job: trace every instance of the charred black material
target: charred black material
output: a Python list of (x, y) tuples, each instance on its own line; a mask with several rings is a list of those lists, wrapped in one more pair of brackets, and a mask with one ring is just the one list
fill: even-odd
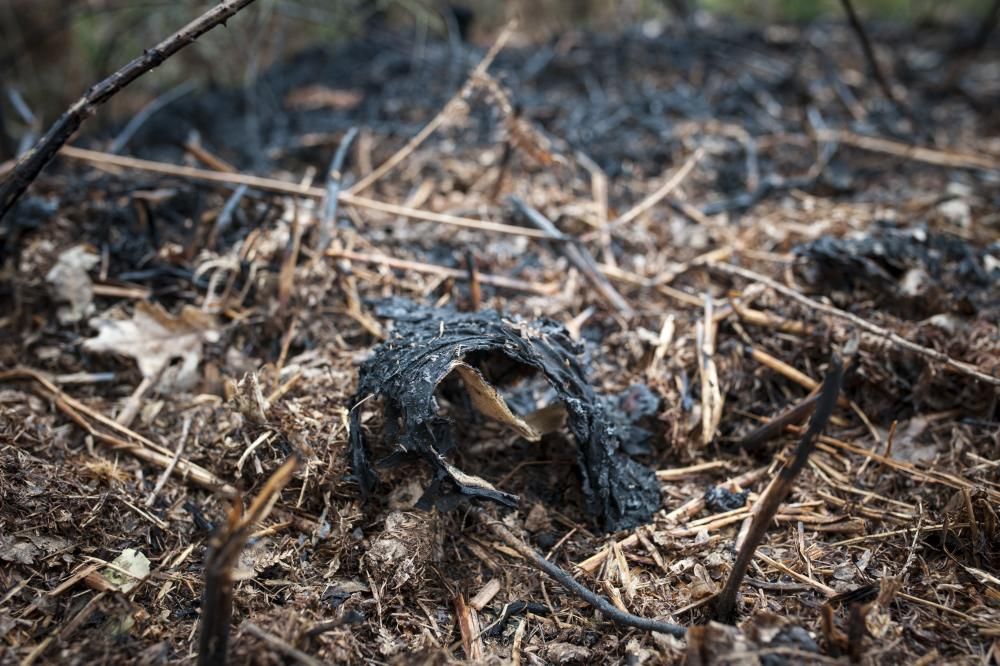
[[(988, 307), (992, 288), (1000, 282), (1000, 271), (990, 269), (985, 256), (996, 253), (995, 246), (979, 250), (963, 239), (947, 234), (931, 232), (921, 228), (900, 230), (892, 228), (881, 228), (857, 237), (839, 238), (827, 236), (796, 247), (793, 252), (804, 259), (803, 273), (808, 282), (823, 291), (838, 290), (853, 294), (861, 290), (880, 297), (885, 307), (904, 317), (921, 318), (943, 311)], [(914, 271), (926, 276), (916, 281)]]
[(706, 490), (704, 497), (707, 507), (711, 513), (721, 513), (741, 508), (745, 505), (749, 494), (749, 490), (745, 490), (738, 492), (734, 492), (722, 486), (712, 486)]
[(538, 370), (553, 388), (566, 409), (568, 425), (578, 444), (578, 463), (587, 511), (607, 530), (618, 530), (645, 523), (660, 506), (659, 488), (653, 472), (623, 453), (623, 434), (609, 413), (606, 404), (588, 383), (578, 356), (582, 351), (560, 324), (549, 320), (524, 321), (494, 312), (466, 313), (434, 309), (395, 300), (383, 304), (375, 311), (396, 321), (394, 333), (361, 367), (359, 385), (350, 415), (350, 447), (353, 472), (366, 495), (377, 482), (360, 424), (362, 406), (371, 396), (383, 398), (386, 425), (404, 453), (418, 455), (435, 469), (434, 481), (420, 502), (424, 506), (436, 505), (446, 510), (466, 498), (486, 499), (516, 507), (517, 497), (499, 490), (483, 480), (459, 471), (443, 455), (454, 446), (448, 421), (439, 416), (434, 390), (459, 362), (473, 363), (494, 356)]

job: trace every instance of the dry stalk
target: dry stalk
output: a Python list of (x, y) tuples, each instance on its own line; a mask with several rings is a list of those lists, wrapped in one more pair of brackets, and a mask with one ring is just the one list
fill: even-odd
[(738, 590), (749, 565), (769, 525), (777, 512), (779, 506), (791, 491), (795, 479), (805, 466), (818, 438), (825, 427), (836, 405), (843, 377), (843, 362), (838, 354), (834, 354), (830, 368), (825, 376), (813, 416), (806, 431), (796, 447), (794, 455), (781, 469), (776, 479), (772, 482), (764, 496), (755, 507), (755, 516), (724, 587), (717, 599), (714, 612), (716, 619), (730, 623), (734, 620)]
[(273, 473), (244, 514), (241, 501), (237, 499), (232, 505), (225, 524), (220, 526), (211, 537), (205, 567), (205, 586), (200, 627), (199, 652), (199, 664), (203, 666), (225, 664), (228, 651), (228, 640), (232, 615), (233, 589), (232, 571), (254, 527), (268, 515), (279, 498), (280, 492), (289, 481), (298, 465), (298, 457), (292, 456)]
[(225, 0), (153, 47), (145, 49), (142, 54), (108, 77), (94, 85), (53, 124), (39, 142), (19, 159), (13, 171), (0, 187), (0, 220), (8, 213), (26, 189), (93, 112), (136, 79), (158, 66), (179, 51), (193, 43), (201, 35), (226, 21), (255, 0)]

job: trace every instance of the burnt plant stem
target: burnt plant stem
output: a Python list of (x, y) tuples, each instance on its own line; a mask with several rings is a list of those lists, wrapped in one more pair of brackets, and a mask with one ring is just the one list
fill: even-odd
[(604, 300), (626, 318), (630, 318), (636, 313), (633, 309), (598, 268), (597, 264), (580, 242), (562, 233), (548, 218), (519, 198), (512, 195), (509, 199), (516, 209), (534, 226), (556, 241), (561, 241), (557, 248), (593, 285)]
[(254, 527), (268, 515), (276, 502), (282, 489), (287, 485), (299, 463), (298, 455), (292, 455), (269, 478), (244, 515), (240, 499), (235, 500), (225, 522), (211, 536), (205, 567), (205, 579), (200, 626), (198, 666), (221, 666), (226, 664), (233, 605), (233, 569)]
[(715, 619), (731, 624), (735, 618), (736, 600), (739, 588), (757, 548), (764, 536), (780, 505), (792, 490), (794, 481), (806, 464), (819, 436), (825, 427), (836, 405), (843, 378), (843, 363), (839, 355), (834, 354), (817, 399), (814, 413), (805, 432), (797, 445), (793, 456), (781, 469), (776, 480), (771, 486), (765, 497), (761, 499), (745, 540), (723, 589), (715, 604)]
[(335, 227), (344, 166), (348, 152), (359, 131), (357, 127), (351, 127), (342, 138), (329, 166), (328, 171), (319, 234), (315, 249), (317, 259), (321, 257), (329, 245)]
[(479, 520), (494, 536), (525, 558), (530, 564), (555, 580), (573, 594), (598, 610), (608, 619), (617, 624), (636, 628), (641, 630), (661, 633), (680, 638), (685, 636), (687, 629), (682, 626), (630, 614), (617, 608), (606, 598), (592, 591), (577, 581), (567, 572), (555, 564), (547, 560), (522, 540), (517, 537), (500, 522), (490, 517), (481, 509), (474, 509), (473, 513)]
[(893, 92), (889, 83), (877, 61), (872, 44), (864, 27), (854, 8), (852, 0), (840, 0), (849, 22), (859, 41), (868, 64), (877, 83), (891, 104), (901, 111), (903, 110), (903, 105)]
[(0, 220), (10, 211), (23, 193), (98, 106), (106, 102), (132, 82), (196, 40), (201, 35), (226, 21), (255, 0), (225, 0), (156, 45), (148, 49), (113, 74), (93, 86), (54, 123), (36, 145), (19, 159), (12, 172), (0, 186)]

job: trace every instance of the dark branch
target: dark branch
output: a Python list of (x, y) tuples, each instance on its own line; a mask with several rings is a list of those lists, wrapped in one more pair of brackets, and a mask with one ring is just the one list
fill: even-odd
[(513, 549), (526, 559), (530, 564), (555, 580), (572, 593), (598, 610), (608, 619), (617, 624), (679, 637), (683, 637), (687, 630), (682, 626), (633, 615), (617, 608), (607, 599), (595, 593), (577, 581), (567, 572), (555, 564), (547, 560), (511, 532), (499, 521), (490, 517), (481, 509), (475, 509), (473, 512), (484, 526), (488, 529), (507, 546)]
[(342, 180), (344, 163), (351, 145), (359, 131), (357, 127), (352, 127), (343, 136), (330, 164), (327, 176), (326, 189), (318, 238), (315, 249), (317, 258), (321, 257), (328, 247), (333, 234), (333, 230), (335, 226)]
[(854, 8), (852, 0), (840, 0), (847, 16), (852, 29), (855, 33), (860, 43), (866, 59), (877, 83), (889, 101), (899, 111), (907, 113), (902, 101), (897, 98), (877, 61), (872, 44), (864, 27)]
[(0, 220), (10, 211), (23, 193), (37, 177), (42, 170), (95, 110), (132, 82), (196, 40), (201, 35), (227, 20), (255, 0), (225, 0), (214, 7), (155, 46), (149, 49), (110, 76), (93, 86), (56, 121), (37, 144), (20, 158), (13, 171), (0, 186)]
[(796, 447), (793, 457), (782, 467), (776, 480), (761, 500), (743, 545), (738, 555), (725, 585), (716, 602), (714, 615), (718, 620), (731, 623), (734, 618), (737, 593), (752, 558), (779, 506), (790, 493), (795, 479), (804, 467), (815, 446), (817, 439), (826, 425), (837, 403), (843, 376), (843, 361), (835, 353), (815, 404), (815, 411), (807, 429)]

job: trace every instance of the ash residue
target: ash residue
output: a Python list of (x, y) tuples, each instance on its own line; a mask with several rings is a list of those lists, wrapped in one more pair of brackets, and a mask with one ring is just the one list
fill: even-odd
[(1000, 283), (1000, 271), (995, 265), (996, 247), (980, 250), (964, 239), (944, 233), (931, 232), (924, 228), (900, 229), (877, 227), (863, 235), (841, 238), (826, 236), (797, 247), (794, 252), (805, 260), (803, 271), (808, 282), (823, 290), (844, 292), (856, 300), (860, 291), (875, 296), (883, 306), (900, 316), (917, 319), (945, 312), (968, 314), (991, 305), (987, 300)]
[(435, 388), (462, 361), (470, 365), (504, 362), (526, 366), (540, 372), (555, 391), (567, 412), (567, 423), (577, 442), (577, 459), (587, 511), (607, 530), (618, 530), (644, 523), (660, 505), (659, 489), (653, 471), (630, 459), (624, 451), (625, 439), (632, 435), (623, 431), (601, 398), (589, 384), (579, 358), (582, 351), (561, 325), (548, 319), (529, 321), (506, 317), (496, 312), (466, 313), (433, 309), (396, 300), (382, 305), (378, 312), (395, 320), (396, 327), (391, 336), (361, 368), (359, 386), (351, 413), (350, 447), (353, 471), (364, 492), (370, 491), (376, 481), (360, 424), (361, 412), (371, 396), (382, 398), (388, 428), (399, 426), (398, 441), (403, 453), (421, 456), (435, 471), (434, 481), (421, 500), (421, 506), (451, 507), (464, 498), (487, 499), (515, 507), (518, 497), (498, 490), (486, 481), (458, 470), (444, 458), (455, 445), (448, 421), (439, 416)]

